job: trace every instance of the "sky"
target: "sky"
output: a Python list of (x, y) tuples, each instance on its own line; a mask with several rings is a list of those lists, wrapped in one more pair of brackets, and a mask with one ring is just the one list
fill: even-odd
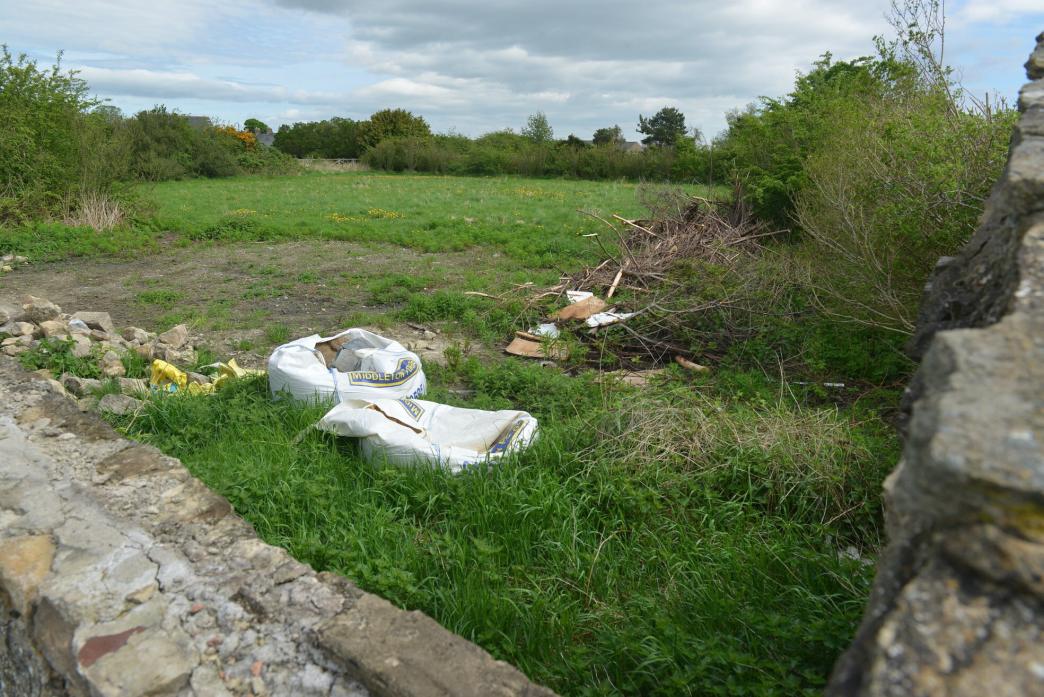
[[(841, 60), (872, 54), (874, 35), (891, 35), (886, 16), (890, 0), (361, 0), (170, 0), (148, 4), (137, 0), (0, 0), (0, 42), (49, 66), (62, 49), (62, 66), (80, 71), (95, 95), (129, 114), (160, 104), (187, 114), (207, 115), (233, 125), (255, 117), (272, 126), (339, 116), (362, 120), (381, 108), (403, 108), (425, 117), (435, 131), (476, 135), (506, 128), (520, 129), (532, 113), (544, 111), (559, 139), (571, 133), (586, 139), (599, 127), (620, 125), (628, 139), (637, 140), (638, 114), (651, 115), (665, 105), (684, 112), (688, 124), (709, 137), (725, 128), (725, 113), (765, 96), (781, 96), (789, 90), (796, 75), (827, 50)], [(946, 59), (974, 95), (994, 94), (1013, 102), (1025, 77), (1022, 66), (1044, 26), (1044, 0), (951, 0), (947, 4)]]

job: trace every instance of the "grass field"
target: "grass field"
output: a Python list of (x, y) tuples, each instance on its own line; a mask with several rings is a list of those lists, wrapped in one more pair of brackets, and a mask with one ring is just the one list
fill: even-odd
[[(811, 695), (820, 693), (834, 660), (851, 638), (866, 600), (879, 533), (880, 483), (897, 458), (897, 441), (885, 418), (905, 366), (880, 348), (896, 342), (834, 325), (791, 323), (734, 348), (709, 375), (670, 368), (648, 388), (636, 389), (601, 379), (590, 371), (545, 367), (495, 354), (500, 342), (528, 321), (515, 305), (461, 294), (465, 289), (497, 293), (521, 282), (548, 283), (601, 255), (582, 234), (601, 225), (576, 213), (577, 207), (630, 216), (642, 214), (633, 185), (539, 180), (393, 176), (362, 173), (164, 183), (145, 192), (154, 212), (118, 235), (125, 247), (88, 233), (25, 228), (12, 237), (14, 251), (56, 260), (38, 276), (68, 267), (68, 257), (154, 254), (158, 268), (186, 254), (220, 267), (235, 248), (256, 244), (262, 256), (226, 276), (180, 279), (140, 265), (121, 288), (129, 307), (150, 308), (157, 325), (184, 316), (206, 331), (234, 325), (274, 293), (304, 301), (320, 282), (328, 298), (349, 298), (324, 322), (356, 321), (392, 332), (405, 321), (426, 322), (459, 339), (440, 364), (426, 363), (433, 400), (476, 408), (525, 408), (541, 421), (541, 437), (533, 448), (495, 468), (458, 474), (366, 464), (351, 443), (308, 430), (323, 411), (270, 402), (264, 380), (248, 380), (211, 398), (153, 398), (143, 414), (114, 420), (127, 433), (179, 457), (255, 526), (261, 536), (317, 568), (338, 571), (405, 608), (418, 608), (564, 695)], [(219, 315), (205, 286), (216, 284), (237, 300)], [(799, 374), (781, 373), (772, 351), (787, 351)], [(850, 385), (837, 395), (811, 383), (825, 379)], [(258, 339), (265, 347), (287, 338), (288, 328)], [(249, 322), (272, 325), (268, 309)], [(468, 341), (486, 348), (468, 357)], [(336, 242), (352, 252), (337, 258)]]

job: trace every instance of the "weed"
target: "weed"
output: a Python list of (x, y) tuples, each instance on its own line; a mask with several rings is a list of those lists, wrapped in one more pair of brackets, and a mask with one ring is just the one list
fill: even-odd
[(139, 292), (136, 296), (137, 301), (142, 304), (149, 305), (155, 305), (162, 309), (167, 310), (173, 309), (183, 298), (183, 294), (177, 291), (166, 289), (156, 289)]
[(270, 344), (279, 345), (286, 343), (290, 339), (291, 331), (288, 326), (281, 324), (269, 324), (264, 331), (266, 341)]
[(41, 339), (39, 344), (28, 351), (19, 355), (19, 361), (24, 368), (31, 371), (42, 369), (47, 369), (56, 377), (66, 373), (86, 378), (100, 378), (100, 370), (98, 366), (97, 356), (77, 357), (72, 354), (72, 348), (75, 344), (70, 340), (65, 340), (50, 338)]

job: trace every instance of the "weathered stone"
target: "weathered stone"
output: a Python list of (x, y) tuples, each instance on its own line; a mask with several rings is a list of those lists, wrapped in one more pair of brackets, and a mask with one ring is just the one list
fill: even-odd
[(108, 312), (91, 312), (81, 311), (72, 314), (70, 319), (83, 321), (90, 329), (100, 330), (111, 335), (116, 333), (116, 329)]
[(24, 311), (22, 308), (4, 303), (0, 303), (0, 325), (4, 325), (10, 322), (22, 321), (24, 315)]
[(84, 358), (90, 355), (92, 351), (92, 342), (86, 336), (79, 334), (73, 334), (71, 338), (73, 342), (71, 349), (72, 356)]
[[(888, 697), (903, 695), (975, 697), (1038, 694), (1044, 691), (1044, 484), (1044, 138), (1030, 135), (1044, 106), (1044, 91), (1037, 82), (1022, 91), (1019, 104), (1022, 112), (1006, 170), (987, 203), (978, 231), (957, 256), (940, 264), (925, 295), (917, 329), (908, 349), (923, 359), (903, 402), (908, 416), (902, 460), (885, 482), (885, 508), (889, 543), (881, 555), (868, 608), (853, 644), (837, 663), (826, 693), (831, 696)], [(1043, 33), (1028, 66), (1032, 76), (1042, 77)]]
[(122, 330), (121, 335), (126, 341), (139, 344), (143, 344), (149, 341), (149, 333), (145, 330), (132, 326), (128, 326)]
[(33, 341), (33, 336), (22, 335), (20, 336), (15, 336), (9, 337), (0, 342), (0, 346), (8, 346), (12, 345), (25, 346), (29, 346)]
[(113, 341), (105, 340), (97, 342), (98, 351), (105, 352), (111, 351), (121, 357), (127, 354), (129, 350), (126, 343), (121, 339), (114, 339)]
[(158, 335), (158, 341), (173, 349), (179, 349), (185, 344), (188, 339), (189, 334), (187, 326), (183, 324), (179, 324), (164, 332)]
[(417, 697), (486, 697), (490, 695), (538, 697), (554, 695), (551, 691), (534, 685), (520, 672), (508, 664), (494, 659), (482, 649), (451, 633), (421, 612), (403, 612), (378, 596), (366, 595), (359, 599), (352, 608), (323, 624), (319, 629), (321, 644), (355, 670), (354, 676), (378, 694)]
[(126, 370), (119, 355), (115, 352), (110, 350), (105, 353), (99, 361), (99, 365), (102, 375), (109, 377), (121, 377), (126, 374)]
[(88, 396), (91, 392), (101, 389), (102, 383), (99, 379), (83, 378), (67, 373), (60, 377), (59, 381), (68, 392), (78, 397)]
[(155, 356), (155, 343), (150, 342), (139, 345), (132, 346), (132, 350), (138, 355), (147, 360), (151, 361)]
[(164, 347), (160, 345), (160, 355), (164, 361), (176, 366), (183, 367), (193, 365), (197, 359), (197, 352), (191, 348), (183, 349), (176, 349), (169, 347)]
[(5, 332), (14, 336), (32, 336), (39, 335), (40, 330), (37, 326), (29, 322), (21, 321), (15, 321), (7, 324), (4, 328)]
[(109, 341), (112, 337), (109, 333), (101, 330), (95, 329), (91, 329), (90, 332), (91, 339), (97, 342), (105, 342)]
[(135, 378), (120, 377), (118, 380), (122, 393), (130, 395), (138, 395), (143, 393), (147, 393), (149, 389), (147, 381), (143, 379)]
[(12, 345), (4, 346), (1, 350), (6, 356), (14, 357), (26, 352), (30, 349), (28, 346), (14, 344)]
[(38, 588), (50, 571), (55, 552), (55, 547), (50, 535), (29, 535), (0, 540), (0, 586), (10, 599), (15, 610), (23, 615), (28, 615), (30, 606), (36, 598)]
[(64, 339), (69, 337), (69, 329), (67, 323), (61, 320), (47, 320), (39, 323), (43, 336), (47, 338), (55, 338)]
[(109, 393), (103, 396), (99, 401), (97, 407), (98, 411), (102, 413), (108, 413), (116, 415), (124, 415), (136, 412), (142, 405), (141, 400), (135, 399), (126, 395)]
[(188, 683), (193, 670), (197, 666), (198, 657), (180, 630), (169, 634), (156, 629), (146, 629), (131, 634), (124, 644), (117, 649), (102, 656), (85, 671), (95, 694), (106, 697), (122, 697), (126, 695), (176, 695), (180, 689)]
[(28, 321), (38, 324), (45, 321), (58, 319), (61, 313), (61, 308), (48, 300), (29, 295), (25, 297), (23, 307), (24, 314)]
[(1044, 78), (1044, 32), (1037, 36), (1037, 46), (1029, 58), (1025, 66), (1028, 77), (1032, 80), (1038, 80)]

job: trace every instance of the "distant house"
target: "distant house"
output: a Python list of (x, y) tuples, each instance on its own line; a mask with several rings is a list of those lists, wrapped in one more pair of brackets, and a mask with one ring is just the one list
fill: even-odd
[(201, 129), (212, 127), (213, 123), (209, 117), (205, 116), (188, 115), (187, 118), (189, 125), (194, 128)]

